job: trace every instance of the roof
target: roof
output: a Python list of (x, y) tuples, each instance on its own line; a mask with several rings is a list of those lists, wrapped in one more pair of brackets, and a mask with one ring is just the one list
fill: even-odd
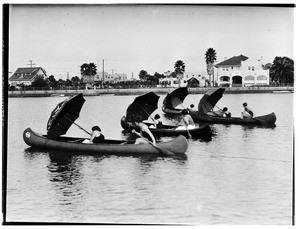
[(249, 58), (243, 55), (238, 55), (240, 56), (235, 56), (225, 60), (225, 61), (219, 63), (215, 65), (215, 67), (228, 66), (233, 66), (240, 65), (242, 61), (244, 61), (248, 59)]
[(46, 75), (46, 73), (44, 69), (40, 67), (36, 67), (32, 68), (28, 67), (26, 68), (18, 68), (10, 78), (9, 80), (32, 80), (36, 75), (39, 70), (42, 70), (45, 75)]

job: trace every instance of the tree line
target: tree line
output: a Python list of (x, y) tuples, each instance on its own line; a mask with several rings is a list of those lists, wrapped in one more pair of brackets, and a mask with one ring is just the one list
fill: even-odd
[[(70, 79), (63, 80), (63, 79), (56, 80), (54, 76), (50, 75), (46, 80), (42, 77), (36, 77), (30, 86), (34, 87), (53, 88), (61, 87), (59, 88), (66, 87), (81, 88), (85, 87), (87, 83), (94, 84), (94, 77), (97, 73), (97, 66), (93, 63), (85, 63), (80, 66), (81, 75), (82, 77), (75, 76)], [(270, 65), (264, 65), (265, 69), (269, 69), (270, 81), (272, 85), (287, 84), (294, 84), (294, 62), (291, 58), (287, 57), (282, 57), (276, 56), (272, 64)], [(124, 85), (159, 85), (159, 80), (168, 76), (156, 72), (152, 75), (145, 70), (141, 70), (139, 73), (139, 81), (131, 80), (124, 82), (101, 82), (101, 87), (110, 87)], [(217, 53), (213, 48), (209, 48), (205, 53), (206, 69), (208, 77), (207, 82), (209, 86), (215, 86), (216, 82), (214, 78), (214, 66), (217, 59)], [(174, 71), (170, 73), (170, 77), (176, 78), (178, 74), (183, 74), (185, 71), (185, 63), (181, 60), (177, 60), (174, 65)]]

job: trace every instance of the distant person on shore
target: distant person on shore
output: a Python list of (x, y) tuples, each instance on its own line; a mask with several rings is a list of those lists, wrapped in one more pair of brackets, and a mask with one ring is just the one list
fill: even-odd
[(247, 103), (245, 101), (243, 104), (244, 111), (240, 113), (242, 113), (242, 118), (252, 118), (254, 115), (253, 111), (249, 108)]
[(151, 132), (148, 127), (143, 121), (141, 116), (137, 116), (135, 120), (134, 124), (140, 128), (140, 132), (138, 132), (133, 129), (132, 132), (139, 136), (141, 136), (140, 137), (136, 139), (135, 144), (149, 144), (149, 142), (147, 140), (151, 139), (153, 144), (156, 145), (156, 140), (152, 133)]
[(104, 136), (101, 132), (101, 130), (99, 126), (93, 126), (92, 129), (92, 131), (90, 139), (87, 139), (82, 142), (85, 143), (101, 143), (105, 141), (105, 137)]

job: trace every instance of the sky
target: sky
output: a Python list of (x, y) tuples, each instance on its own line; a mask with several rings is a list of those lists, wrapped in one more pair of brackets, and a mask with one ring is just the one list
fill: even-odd
[(251, 58), (263, 59), (263, 63), (272, 63), (276, 56), (285, 56), (294, 59), (294, 8), (278, 7), (246, 7), (190, 5), (98, 5), (12, 5), (10, 7), (9, 30), (9, 71), (13, 73), (20, 67), (30, 67), (31, 59), (34, 67), (41, 67), (45, 69), (48, 76), (54, 75), (56, 79), (80, 76), (80, 66), (84, 63), (95, 63), (99, 72), (102, 72), (104, 59), (104, 71), (111, 73), (126, 73), (130, 79), (132, 75), (137, 78), (140, 71), (144, 70), (151, 74), (157, 72), (162, 74), (167, 71), (173, 71), (175, 62), (181, 59), (185, 64), (187, 72), (206, 72), (205, 53), (209, 47), (216, 50), (217, 58), (217, 63), (225, 59), (242, 54)]

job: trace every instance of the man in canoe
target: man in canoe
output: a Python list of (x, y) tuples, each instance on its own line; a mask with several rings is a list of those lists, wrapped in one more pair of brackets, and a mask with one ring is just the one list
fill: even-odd
[(151, 132), (148, 127), (143, 121), (141, 116), (137, 116), (134, 123), (136, 125), (140, 128), (140, 133), (139, 133), (133, 129), (132, 132), (133, 133), (134, 133), (141, 137), (139, 138), (137, 138), (135, 142), (135, 144), (149, 144), (149, 142), (148, 138), (150, 138), (152, 140), (152, 144), (156, 146), (156, 140), (152, 133)]
[(254, 115), (253, 111), (249, 108), (247, 103), (245, 101), (243, 104), (244, 112), (240, 112), (242, 113), (242, 118), (252, 118)]

